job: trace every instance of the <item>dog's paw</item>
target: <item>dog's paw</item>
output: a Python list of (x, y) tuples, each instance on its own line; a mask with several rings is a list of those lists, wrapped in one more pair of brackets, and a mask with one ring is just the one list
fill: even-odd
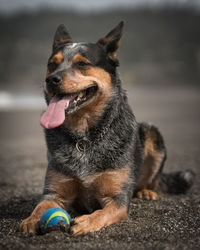
[(97, 211), (94, 213), (89, 215), (85, 215), (75, 218), (74, 221), (73, 225), (70, 230), (71, 232), (74, 236), (83, 235), (88, 234), (86, 233), (97, 231), (101, 229), (102, 228), (101, 217), (98, 211)]
[(21, 222), (20, 227), (19, 225), (19, 229), (22, 233), (23, 232), (29, 233), (36, 234), (38, 228), (39, 222), (39, 220), (31, 216)]
[(141, 189), (143, 190), (138, 191), (136, 195), (139, 199), (154, 200), (158, 200), (158, 196), (157, 193), (151, 190), (145, 189)]

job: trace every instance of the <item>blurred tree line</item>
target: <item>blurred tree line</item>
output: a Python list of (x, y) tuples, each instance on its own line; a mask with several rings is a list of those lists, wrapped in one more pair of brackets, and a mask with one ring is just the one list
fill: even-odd
[(83, 42), (86, 41), (94, 42), (111, 30), (119, 21), (124, 20), (126, 24), (122, 41), (119, 55), (121, 67), (120, 71), (123, 79), (128, 84), (198, 84), (200, 79), (200, 34), (199, 30), (200, 18), (200, 12), (190, 9), (169, 8), (165, 9), (138, 9), (127, 11), (122, 11), (88, 14), (83, 14), (63, 11), (55, 11), (48, 9), (43, 9), (38, 12), (21, 13), (11, 16), (0, 16), (0, 89), (7, 89), (22, 90), (36, 89), (43, 83), (46, 69), (46, 63), (51, 50), (53, 36), (57, 26), (61, 23), (65, 24), (74, 40)]

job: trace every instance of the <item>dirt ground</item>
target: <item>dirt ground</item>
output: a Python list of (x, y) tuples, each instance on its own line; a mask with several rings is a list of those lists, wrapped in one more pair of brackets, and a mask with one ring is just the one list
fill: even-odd
[(183, 169), (193, 169), (196, 173), (196, 180), (194, 185), (187, 195), (176, 195), (160, 194), (159, 201), (143, 201), (136, 198), (132, 200), (129, 219), (125, 221), (83, 237), (73, 237), (65, 232), (56, 231), (42, 236), (38, 235), (34, 236), (22, 233), (17, 231), (20, 222), (30, 214), (41, 194), (46, 166), (46, 152), (42, 129), (39, 125), (39, 119), (41, 111), (18, 111), (0, 112), (1, 129), (0, 134), (0, 249), (124, 249), (167, 249), (193, 250), (200, 249), (200, 198), (199, 194), (200, 182), (199, 178), (200, 174), (200, 128), (200, 88), (195, 87), (183, 87), (147, 88), (138, 86), (134, 88), (128, 88), (129, 99), (138, 121), (145, 120), (158, 125), (166, 140), (168, 152), (168, 159), (165, 168), (166, 172)]

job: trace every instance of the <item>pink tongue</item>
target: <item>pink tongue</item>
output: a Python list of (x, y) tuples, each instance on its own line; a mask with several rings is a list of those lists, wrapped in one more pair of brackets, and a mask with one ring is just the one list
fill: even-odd
[(40, 119), (40, 125), (47, 129), (51, 129), (55, 128), (59, 126), (64, 123), (65, 117), (65, 108), (66, 104), (68, 107), (69, 103), (69, 102), (72, 98), (72, 96), (66, 96), (61, 99), (57, 98), (59, 97), (54, 96), (51, 100), (47, 109)]

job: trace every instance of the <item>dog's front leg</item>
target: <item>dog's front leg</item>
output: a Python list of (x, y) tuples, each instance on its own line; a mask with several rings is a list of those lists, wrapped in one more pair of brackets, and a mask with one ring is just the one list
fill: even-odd
[(61, 204), (58, 203), (54, 201), (46, 200), (44, 200), (38, 204), (35, 208), (30, 216), (24, 220), (22, 222), (20, 225), (20, 231), (24, 232), (31, 233), (35, 234), (36, 233), (38, 228), (39, 228), (39, 224), (40, 218), (45, 211), (50, 208), (57, 207), (61, 207)]
[(101, 228), (121, 221), (127, 218), (128, 214), (127, 207), (124, 205), (118, 205), (113, 199), (111, 202), (106, 205), (103, 209), (97, 210), (91, 214), (78, 217), (74, 220), (75, 225), (71, 227), (71, 231), (74, 236), (87, 234), (88, 232), (92, 232), (100, 230)]
[(62, 208), (67, 209), (73, 201), (76, 196), (77, 190), (78, 190), (77, 185), (77, 181), (72, 178), (57, 172), (57, 171), (50, 169), (47, 170), (44, 192), (43, 201), (38, 204), (32, 213), (27, 219), (23, 220), (20, 226), (20, 231), (25, 232), (31, 233), (35, 234), (36, 233), (39, 226), (39, 222), (42, 215), (47, 209), (55, 207), (59, 207)]

